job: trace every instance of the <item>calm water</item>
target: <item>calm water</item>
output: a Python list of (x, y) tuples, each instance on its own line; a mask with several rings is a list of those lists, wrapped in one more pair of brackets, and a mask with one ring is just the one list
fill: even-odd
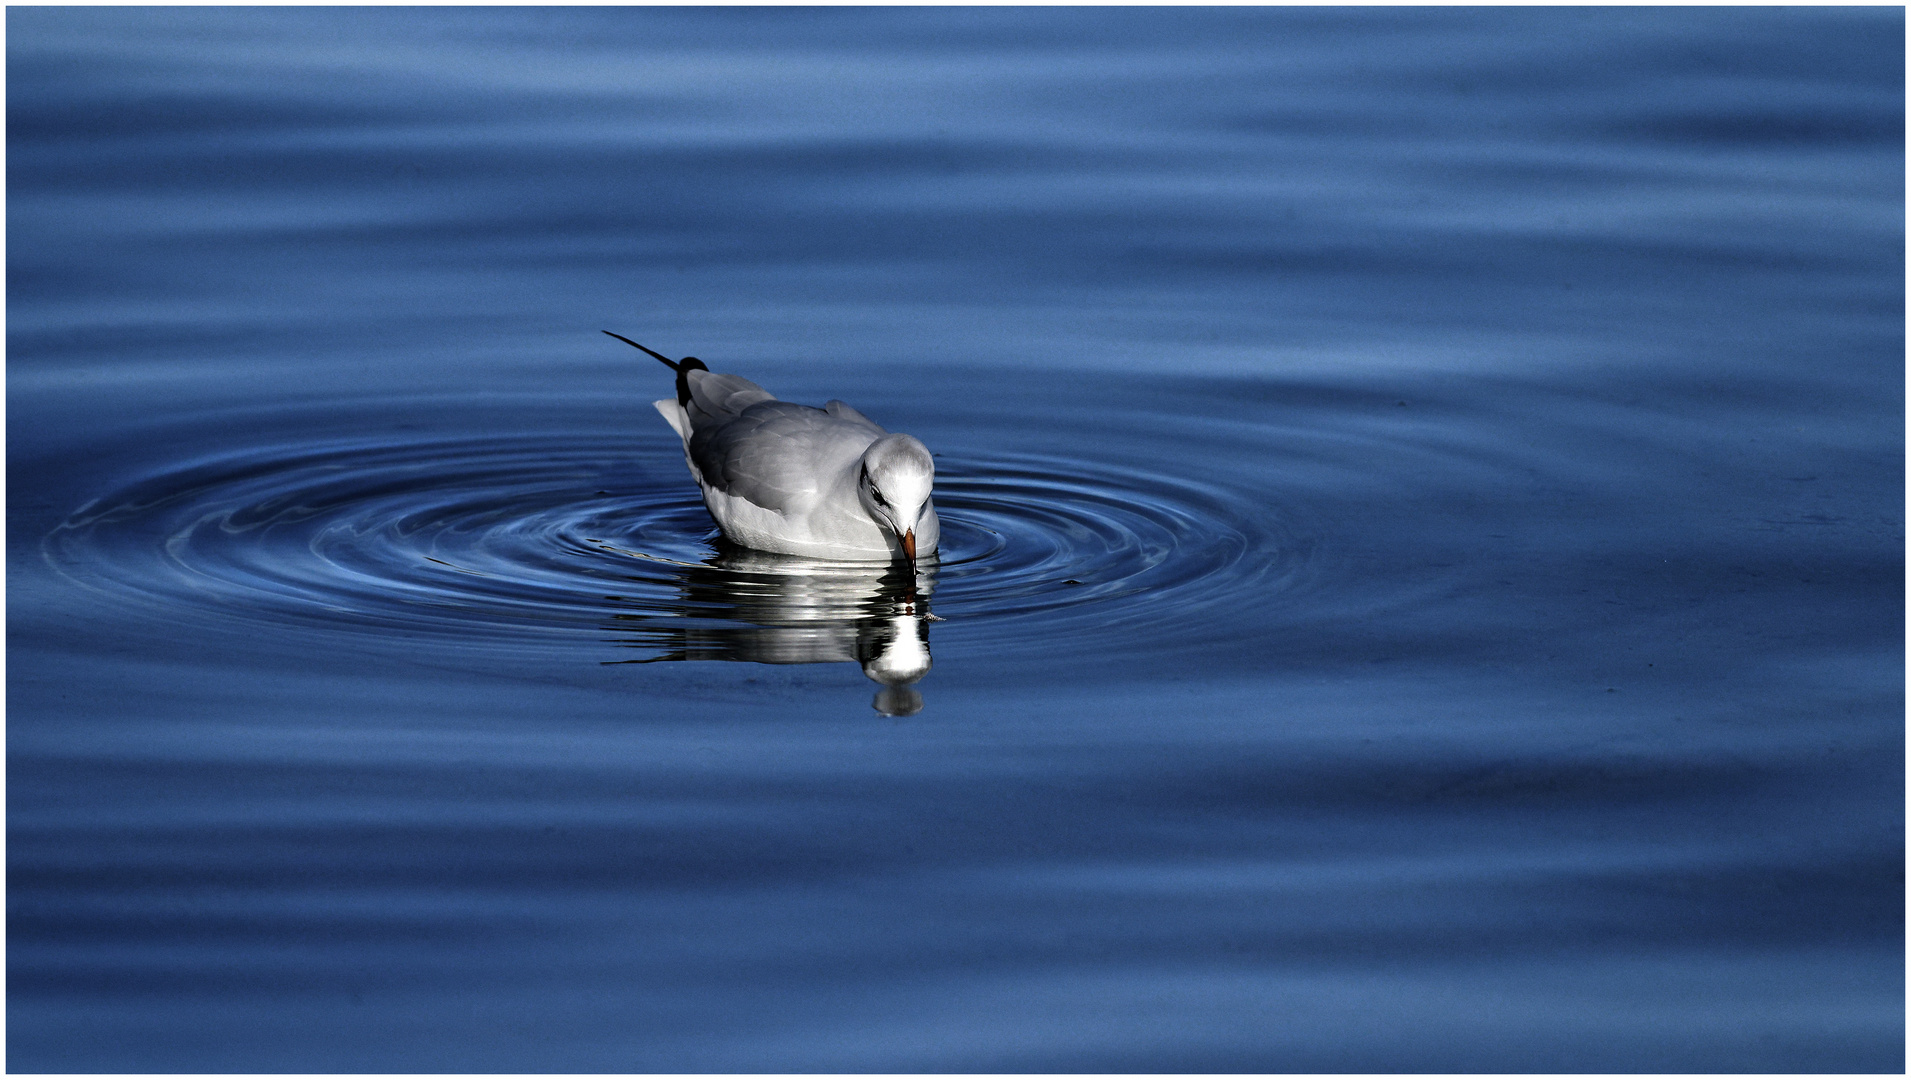
[[(1894, 9), (944, 10), (12, 9), (8, 10), (8, 1067), (16, 1071), (402, 1070), (1901, 1071), (1903, 1067), (1903, 11)], [(722, 548), (652, 400), (669, 377), (599, 329), (741, 373), (798, 402), (841, 397), (937, 451), (945, 551), (918, 579)]]

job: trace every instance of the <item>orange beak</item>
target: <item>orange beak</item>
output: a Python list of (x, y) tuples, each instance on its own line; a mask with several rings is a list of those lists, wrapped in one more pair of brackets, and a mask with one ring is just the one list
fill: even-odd
[(913, 529), (906, 531), (901, 539), (901, 546), (904, 554), (913, 567), (916, 557), (916, 542)]

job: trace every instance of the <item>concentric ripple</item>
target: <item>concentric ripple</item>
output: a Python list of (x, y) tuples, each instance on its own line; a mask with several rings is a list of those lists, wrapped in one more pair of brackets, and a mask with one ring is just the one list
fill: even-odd
[[(866, 616), (895, 584), (879, 566), (825, 563), (725, 550), (678, 457), (610, 436), (534, 437), (279, 446), (162, 471), (79, 508), (44, 540), (46, 555), (64, 574), (130, 604), (143, 601), (172, 614), (194, 609), (220, 619), (492, 640), (569, 639), (659, 625), (783, 624)], [(944, 525), (940, 560), (922, 571), (921, 598), (944, 621), (990, 624), (994, 640), (1054, 633), (1063, 622), (1110, 628), (1191, 619), (1227, 595), (1293, 570), (1306, 556), (1307, 542), (1243, 511), (1253, 500), (1131, 468), (1035, 456), (966, 457), (954, 452), (939, 460), (936, 500)]]

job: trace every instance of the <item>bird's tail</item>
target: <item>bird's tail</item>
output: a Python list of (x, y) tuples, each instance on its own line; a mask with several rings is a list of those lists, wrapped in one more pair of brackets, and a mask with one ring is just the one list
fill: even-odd
[(691, 397), (687, 378), (688, 372), (696, 370), (708, 370), (707, 366), (696, 357), (686, 357), (680, 361), (674, 361), (628, 338), (607, 330), (604, 333), (626, 343), (658, 360), (676, 373), (677, 397), (680, 405), (687, 405)]

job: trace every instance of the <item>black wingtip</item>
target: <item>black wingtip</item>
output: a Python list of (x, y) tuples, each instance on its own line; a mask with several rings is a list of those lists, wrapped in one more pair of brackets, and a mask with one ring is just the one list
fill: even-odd
[(627, 344), (642, 351), (663, 363), (674, 371), (680, 371), (682, 366), (678, 363), (622, 335), (604, 329), (602, 332)]

